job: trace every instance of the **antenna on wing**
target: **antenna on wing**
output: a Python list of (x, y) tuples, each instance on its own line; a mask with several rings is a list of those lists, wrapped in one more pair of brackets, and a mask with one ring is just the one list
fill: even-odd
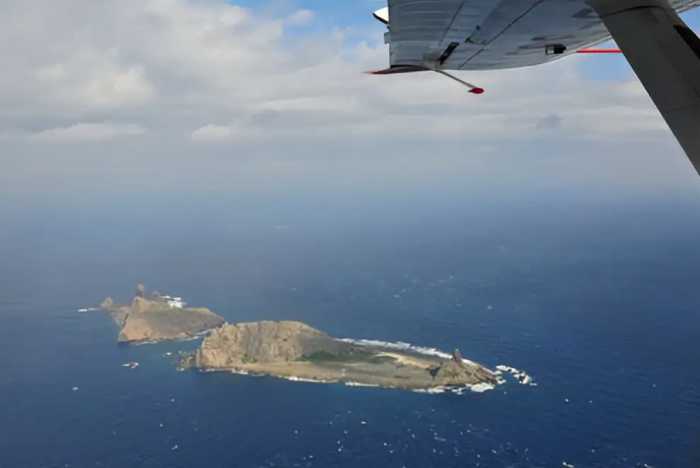
[(482, 94), (486, 91), (482, 88), (477, 86), (463, 80), (451, 74), (446, 72), (443, 70), (435, 69), (434, 71), (451, 79), (469, 88), (469, 92), (473, 94)]

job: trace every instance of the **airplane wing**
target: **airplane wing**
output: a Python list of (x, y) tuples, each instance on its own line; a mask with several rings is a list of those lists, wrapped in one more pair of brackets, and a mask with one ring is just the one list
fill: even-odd
[[(587, 0), (388, 0), (388, 13), (386, 18), (389, 28), (386, 39), (390, 46), (390, 66), (416, 66), (449, 70), (478, 70), (512, 68), (536, 65), (555, 60), (610, 38), (610, 34), (600, 17)], [(681, 11), (700, 4), (699, 0), (671, 0), (672, 8)], [(624, 4), (630, 0), (614, 0), (613, 3)]]
[(375, 12), (375, 17), (389, 26), (385, 41), (390, 45), (390, 68), (379, 73), (400, 73), (427, 70), (488, 70), (532, 66), (556, 60), (611, 38), (615, 39), (700, 174), (700, 41), (678, 16), (678, 12), (700, 5), (700, 0), (388, 0), (388, 8)]

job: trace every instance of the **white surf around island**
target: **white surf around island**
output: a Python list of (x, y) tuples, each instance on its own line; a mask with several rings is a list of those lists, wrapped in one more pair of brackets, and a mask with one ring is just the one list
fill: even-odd
[(503, 365), (499, 365), (495, 367), (497, 368), (496, 375), (502, 375), (504, 374), (512, 376), (515, 381), (521, 385), (535, 387), (539, 385), (534, 381), (533, 377), (523, 370), (511, 366)]
[(381, 388), (381, 386), (376, 384), (370, 384), (358, 382), (348, 381), (349, 382), (344, 382), (344, 385), (350, 387), (358, 387), (377, 388)]
[(494, 385), (486, 383), (481, 383), (479, 384), (469, 385), (458, 387), (439, 387), (424, 389), (418, 389), (413, 391), (416, 393), (431, 394), (435, 395), (439, 394), (443, 394), (448, 392), (457, 395), (464, 395), (467, 391), (475, 393), (483, 393), (496, 389)]
[(468, 391), (474, 393), (484, 393), (495, 389), (497, 386), (486, 383), (479, 383), (479, 384), (451, 387), (445, 386), (423, 389), (419, 389), (413, 390), (414, 393), (418, 393), (435, 395), (447, 393), (451, 393), (457, 395), (462, 396)]
[[(344, 342), (362, 346), (372, 346), (413, 352), (420, 354), (437, 357), (445, 359), (451, 359), (452, 357), (449, 353), (435, 348), (419, 346), (404, 342), (391, 342), (378, 340), (342, 338), (338, 340)], [(498, 377), (498, 385), (503, 385), (507, 383), (506, 379), (500, 378), (504, 373), (512, 377), (519, 384), (533, 387), (538, 386), (533, 377), (523, 370), (511, 366), (503, 365), (497, 365), (495, 371), (488, 369), (492, 374)], [(487, 383), (481, 383), (477, 384), (457, 387), (437, 387), (413, 390), (415, 393), (434, 394), (443, 394), (447, 392), (459, 395), (463, 395), (466, 389), (474, 393), (484, 393), (495, 389), (497, 386)], [(476, 366), (479, 365), (470, 360), (462, 358), (462, 361), (467, 365)]]
[(327, 380), (315, 379), (293, 376), (284, 376), (279, 378), (286, 380), (296, 382), (312, 383), (319, 384), (326, 384), (337, 383), (333, 380)]

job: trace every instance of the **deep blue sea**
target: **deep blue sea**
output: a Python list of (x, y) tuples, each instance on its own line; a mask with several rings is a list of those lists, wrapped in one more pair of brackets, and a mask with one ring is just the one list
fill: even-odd
[[(0, 201), (0, 468), (73, 467), (486, 467), (681, 467), (700, 467), (700, 197), (698, 193), (539, 191), (520, 193), (418, 189), (404, 192), (346, 190), (342, 193), (139, 194), (117, 197), (80, 195)], [(160, 291), (183, 296), (190, 304), (210, 307), (230, 320), (299, 319), (336, 336), (401, 341), (448, 350), (459, 347), (465, 356), (491, 366), (506, 364), (527, 370), (540, 386), (507, 384), (487, 393), (429, 395), (391, 390), (289, 382), (269, 378), (178, 372), (163, 353), (194, 347), (197, 343), (171, 343), (130, 347), (116, 345), (116, 328), (104, 314), (76, 312), (109, 296), (129, 300), (138, 281)], [(134, 371), (120, 366), (129, 360), (142, 363)]]

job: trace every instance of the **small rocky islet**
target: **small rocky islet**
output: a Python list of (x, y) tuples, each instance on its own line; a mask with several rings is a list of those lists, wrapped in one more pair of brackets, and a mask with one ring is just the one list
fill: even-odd
[(134, 344), (175, 340), (190, 339), (224, 324), (225, 320), (220, 316), (206, 308), (188, 308), (181, 298), (161, 294), (157, 292), (147, 293), (145, 287), (139, 283), (135, 296), (128, 304), (122, 305), (116, 304), (111, 297), (106, 298), (100, 305), (100, 309), (108, 313), (120, 329), (118, 339), (119, 343), (130, 343)]
[(209, 309), (187, 307), (182, 298), (163, 295), (157, 292), (147, 293), (144, 285), (138, 285), (135, 297), (127, 304), (121, 306), (108, 297), (99, 307), (110, 315), (119, 328), (118, 342), (136, 344), (188, 339), (204, 335), (200, 346), (192, 353), (181, 353), (178, 363), (179, 369), (272, 376), (291, 380), (428, 391), (447, 388), (458, 389), (469, 388), (480, 391), (490, 389), (500, 382), (499, 371), (492, 371), (477, 363), (464, 359), (457, 349), (450, 356), (439, 352), (427, 353), (408, 345), (400, 346), (389, 343), (335, 338), (306, 324), (296, 321), (267, 321), (231, 324)]

